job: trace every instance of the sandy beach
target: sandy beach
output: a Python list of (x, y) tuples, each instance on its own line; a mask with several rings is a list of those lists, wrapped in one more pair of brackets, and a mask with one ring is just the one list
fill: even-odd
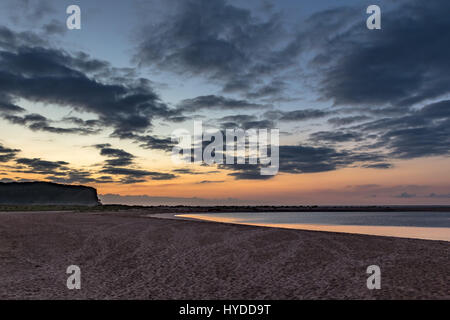
[[(210, 222), (178, 220), (146, 217), (145, 212), (100, 213), (29, 212), (25, 213), (0, 213), (0, 299), (450, 299), (450, 246), (449, 242), (287, 229), (260, 227)], [(368, 290), (366, 286), (366, 267), (375, 264), (381, 267), (381, 290)], [(81, 268), (82, 290), (68, 290), (66, 268), (70, 265), (77, 265)]]

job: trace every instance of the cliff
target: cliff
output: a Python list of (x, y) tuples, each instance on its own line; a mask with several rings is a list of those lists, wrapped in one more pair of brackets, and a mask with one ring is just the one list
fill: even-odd
[(24, 182), (22, 183), (15, 182), (11, 183), (0, 183), (0, 205), (72, 205), (95, 206), (100, 204), (97, 194), (97, 190), (91, 187), (81, 186), (66, 185), (44, 182)]

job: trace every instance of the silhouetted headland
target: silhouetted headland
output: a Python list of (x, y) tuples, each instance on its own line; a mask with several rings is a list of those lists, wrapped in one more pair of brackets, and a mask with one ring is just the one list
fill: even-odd
[(14, 205), (18, 206), (41, 205), (58, 205), (81, 206), (96, 206), (100, 204), (97, 194), (97, 190), (95, 188), (84, 186), (66, 185), (47, 182), (13, 182), (9, 183), (0, 183), (0, 205)]

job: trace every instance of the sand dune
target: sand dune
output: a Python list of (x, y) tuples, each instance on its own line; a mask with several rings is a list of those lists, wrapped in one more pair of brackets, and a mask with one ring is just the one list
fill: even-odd
[[(0, 299), (7, 299), (181, 299), (399, 299), (450, 298), (450, 247), (448, 242), (419, 240), (247, 226), (204, 222), (149, 218), (137, 213), (104, 213), (98, 214), (76, 213), (35, 213), (1, 213), (0, 221)], [(373, 264), (379, 265), (382, 272), (382, 290), (367, 290), (366, 285), (366, 267)], [(66, 267), (73, 264), (80, 266), (82, 273), (82, 290), (68, 290), (66, 286)]]

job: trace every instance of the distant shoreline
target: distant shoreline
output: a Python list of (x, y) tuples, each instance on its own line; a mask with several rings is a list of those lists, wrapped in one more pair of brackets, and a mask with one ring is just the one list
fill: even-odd
[(375, 212), (379, 211), (386, 212), (400, 212), (404, 211), (413, 212), (423, 211), (442, 212), (450, 212), (450, 206), (416, 205), (407, 206), (401, 205), (354, 206), (184, 206), (180, 205), (174, 206), (143, 206), (115, 205), (83, 206), (49, 205), (36, 205), (0, 205), (0, 212), (29, 211), (81, 211), (79, 212), (90, 211), (100, 212), (107, 211), (126, 211), (143, 210), (149, 213), (212, 213), (235, 212)]

